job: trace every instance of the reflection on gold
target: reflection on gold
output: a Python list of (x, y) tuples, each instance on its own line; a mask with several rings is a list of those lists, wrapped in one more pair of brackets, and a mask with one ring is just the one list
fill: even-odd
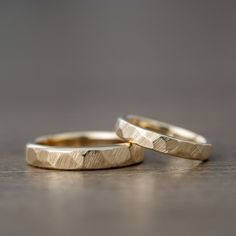
[(204, 162), (200, 161), (194, 160), (196, 161), (184, 159), (178, 158), (174, 158), (170, 157), (166, 162), (166, 164), (165, 169), (173, 176), (177, 177), (181, 177), (183, 176), (197, 167), (203, 163)]

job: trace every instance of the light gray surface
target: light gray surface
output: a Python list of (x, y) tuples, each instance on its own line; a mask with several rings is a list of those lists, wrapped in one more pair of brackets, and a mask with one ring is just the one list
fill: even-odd
[[(235, 126), (236, 76), (235, 65), (236, 59), (235, 4), (231, 1), (79, 1), (75, 3), (50, 1), (34, 3), (17, 1), (17, 3), (0, 4), (0, 105), (1, 109), (0, 124), (0, 235), (111, 235), (235, 235), (236, 203), (236, 159), (235, 144), (236, 130)], [(104, 171), (66, 172), (36, 169), (26, 165), (24, 159), (24, 149), (25, 143), (37, 136), (64, 131), (112, 129), (117, 116), (130, 113), (148, 116), (186, 127), (209, 137), (214, 145), (214, 153), (208, 163), (198, 163), (172, 158), (151, 152), (146, 152), (146, 160), (143, 164), (127, 168)]]

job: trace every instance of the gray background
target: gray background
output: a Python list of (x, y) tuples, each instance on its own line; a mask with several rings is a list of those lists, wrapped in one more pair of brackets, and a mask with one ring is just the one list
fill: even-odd
[[(236, 205), (236, 162), (235, 139), (236, 63), (236, 26), (235, 1), (111, 1), (19, 1), (0, 4), (0, 168), (0, 235), (7, 235), (166, 235), (235, 235)], [(127, 168), (104, 171), (66, 172), (36, 169), (25, 165), (24, 152), (25, 143), (37, 136), (64, 131), (85, 130), (111, 130), (117, 117), (127, 113), (144, 115), (189, 128), (210, 138), (214, 145), (214, 153), (209, 162), (203, 163), (193, 162), (164, 156), (149, 151), (143, 164)]]

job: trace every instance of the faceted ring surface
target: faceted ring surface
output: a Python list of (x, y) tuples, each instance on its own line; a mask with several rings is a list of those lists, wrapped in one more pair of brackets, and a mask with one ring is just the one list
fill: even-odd
[(143, 148), (137, 145), (125, 142), (118, 138), (114, 132), (100, 131), (93, 132), (78, 132), (58, 134), (41, 137), (36, 139), (34, 143), (29, 143), (26, 147), (26, 159), (27, 163), (33, 166), (50, 169), (73, 170), (96, 169), (102, 169), (119, 167), (123, 167), (142, 162), (144, 157), (143, 154)]
[(139, 116), (129, 115), (122, 118), (118, 118), (117, 122), (115, 127), (116, 133), (122, 140), (130, 142), (152, 150), (171, 155), (187, 159), (196, 160), (207, 160), (212, 151), (212, 145), (208, 143), (206, 139), (202, 136), (191, 131), (172, 125), (155, 120)]

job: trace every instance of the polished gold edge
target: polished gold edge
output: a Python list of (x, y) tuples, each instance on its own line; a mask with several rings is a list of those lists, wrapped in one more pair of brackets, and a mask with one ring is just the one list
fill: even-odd
[[(51, 135), (37, 138), (35, 143), (27, 144), (26, 151), (26, 160), (28, 164), (38, 167), (51, 169), (72, 170), (95, 169), (102, 169), (120, 167), (128, 166), (134, 164), (139, 163), (143, 161), (143, 149), (137, 145), (129, 143), (122, 143), (115, 133), (113, 132), (95, 131), (97, 132), (79, 132)], [(40, 144), (41, 143), (56, 140), (60, 141), (68, 139), (79, 139), (83, 140), (83, 139), (107, 141), (108, 144), (100, 146), (76, 147), (49, 146)], [(114, 144), (114, 140), (117, 140), (117, 144)], [(111, 144), (108, 143), (112, 140)]]
[[(132, 116), (130, 115), (122, 118), (118, 118), (115, 128), (116, 133), (120, 138), (124, 140), (141, 146), (150, 149), (163, 153), (187, 159), (198, 160), (207, 160), (209, 156), (212, 152), (212, 145), (208, 143), (204, 137), (193, 132), (185, 129), (155, 120), (143, 117), (137, 116)], [(164, 134), (170, 132), (171, 136)], [(159, 129), (161, 133), (157, 133)], [(150, 126), (152, 128), (145, 128)]]

